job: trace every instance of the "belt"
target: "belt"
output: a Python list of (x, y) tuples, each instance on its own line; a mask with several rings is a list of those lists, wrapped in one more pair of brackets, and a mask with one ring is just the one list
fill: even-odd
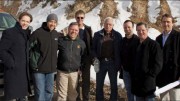
[(62, 71), (70, 73), (74, 72), (78, 72), (78, 69), (74, 70), (62, 70)]
[(112, 61), (114, 59), (112, 58), (102, 58), (101, 61)]

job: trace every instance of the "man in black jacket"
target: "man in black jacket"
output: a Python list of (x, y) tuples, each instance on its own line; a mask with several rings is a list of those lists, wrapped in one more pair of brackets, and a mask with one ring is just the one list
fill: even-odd
[(122, 41), (122, 45), (120, 53), (121, 58), (122, 70), (124, 71), (120, 73), (123, 73), (123, 80), (125, 84), (125, 86), (127, 93), (128, 101), (134, 101), (134, 96), (131, 92), (131, 79), (133, 68), (135, 66), (133, 66), (135, 54), (137, 46), (139, 42), (139, 37), (138, 39), (137, 35), (133, 34), (134, 23), (130, 20), (126, 20), (123, 25), (125, 34), (125, 36)]
[[(86, 46), (86, 52), (87, 54), (85, 60), (86, 58), (84, 66), (82, 69), (82, 76), (81, 74), (82, 80), (82, 96), (83, 100), (82, 98), (83, 101), (87, 101), (89, 100), (90, 84), (90, 68), (92, 60), (91, 54), (92, 40), (92, 32), (91, 27), (88, 26), (84, 24), (85, 14), (86, 13), (82, 10), (78, 10), (75, 14), (75, 18), (77, 23), (78, 23), (79, 29), (79, 35), (78, 33), (79, 38), (83, 40), (85, 42)], [(80, 86), (79, 84), (77, 90), (79, 94), (78, 95), (77, 100), (80, 100)]]
[(78, 23), (74, 22), (73, 22), (69, 25), (68, 30), (68, 35), (64, 37), (58, 39), (58, 47), (59, 51), (58, 56), (58, 62), (57, 69), (58, 69), (56, 82), (57, 84), (57, 101), (76, 101), (78, 94), (76, 90), (78, 81), (78, 75), (79, 71), (83, 69), (84, 62), (86, 53), (86, 49), (85, 51), (86, 46), (83, 40), (82, 40), (78, 37), (79, 30)]
[[(163, 30), (162, 34), (157, 37), (156, 40), (160, 45), (162, 50), (163, 50), (163, 66), (162, 70), (158, 76), (157, 77), (157, 83), (158, 87), (162, 87), (168, 84), (178, 80), (179, 79), (180, 81), (180, 32), (175, 31), (173, 28), (173, 23), (174, 21), (172, 16), (168, 14), (164, 14), (162, 17), (161, 22), (162, 20), (162, 26)], [(180, 100), (180, 86), (175, 88), (174, 88), (160, 95), (161, 99), (165, 101), (175, 101)]]
[(54, 78), (54, 74), (56, 71), (57, 59), (58, 41), (59, 34), (58, 33), (55, 29), (57, 25), (58, 21), (57, 15), (52, 13), (48, 15), (46, 22), (43, 22), (41, 27), (34, 31), (30, 39), (30, 63), (31, 69), (33, 73), (34, 84), (35, 94), (35, 101), (51, 101), (53, 96), (53, 90)]
[(141, 22), (137, 24), (136, 28), (138, 36), (140, 40), (140, 42), (138, 46), (136, 51), (136, 55), (134, 63), (134, 70), (132, 76), (132, 92), (135, 96), (135, 101), (155, 101), (154, 91), (156, 90), (156, 77), (161, 70), (162, 66), (163, 59), (162, 54), (162, 50), (161, 52), (160, 46), (157, 42), (149, 38), (147, 34), (148, 34), (148, 28), (146, 24)]

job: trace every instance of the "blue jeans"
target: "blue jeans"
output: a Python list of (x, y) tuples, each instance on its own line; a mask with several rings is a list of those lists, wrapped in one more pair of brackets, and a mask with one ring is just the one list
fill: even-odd
[(155, 101), (155, 95), (152, 94), (152, 95), (144, 97), (141, 97), (135, 96), (134, 101)]
[(100, 64), (100, 70), (97, 74), (96, 72), (96, 101), (104, 101), (104, 96), (103, 89), (105, 77), (108, 71), (109, 81), (110, 79), (111, 92), (110, 97), (110, 101), (117, 101), (117, 69), (114, 64), (114, 61), (110, 60), (112, 61), (101, 61)]
[(123, 78), (125, 85), (125, 86), (127, 93), (128, 101), (134, 101), (134, 96), (131, 91), (131, 78), (129, 72), (128, 72), (124, 70), (123, 71)]
[(53, 91), (54, 77), (54, 73), (33, 73), (34, 83), (35, 97), (35, 101), (52, 101), (53, 95)]

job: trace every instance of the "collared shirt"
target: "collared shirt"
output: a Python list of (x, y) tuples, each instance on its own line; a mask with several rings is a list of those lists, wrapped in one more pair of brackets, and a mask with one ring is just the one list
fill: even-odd
[(79, 29), (79, 35), (80, 39), (84, 40), (84, 31), (85, 27), (83, 25), (83, 27)]
[(113, 58), (114, 54), (114, 48), (113, 45), (114, 47), (113, 42), (113, 37), (112, 32), (110, 33), (106, 33), (104, 30), (104, 35), (101, 49), (101, 58)]
[(169, 35), (171, 32), (170, 30), (170, 32), (166, 34), (164, 32), (162, 36), (163, 40), (162, 41), (164, 47), (166, 41), (169, 36)]

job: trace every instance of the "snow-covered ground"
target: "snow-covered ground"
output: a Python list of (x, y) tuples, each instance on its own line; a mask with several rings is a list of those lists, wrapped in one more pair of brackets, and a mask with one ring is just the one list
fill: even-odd
[[(42, 22), (46, 21), (47, 14), (54, 13), (58, 15), (58, 25), (56, 29), (58, 31), (59, 31), (68, 26), (71, 22), (75, 21), (75, 19), (67, 20), (66, 18), (65, 11), (65, 7), (67, 7), (67, 5), (75, 3), (74, 2), (74, 0), (65, 1), (59, 0), (58, 1), (59, 4), (60, 2), (60, 6), (54, 9), (50, 4), (47, 4), (47, 6), (43, 8), (42, 9), (42, 4), (44, 3), (39, 3), (38, 6), (32, 9), (31, 9), (27, 11), (33, 15), (33, 21), (31, 24), (32, 27), (33, 25), (33, 30), (34, 30), (41, 26)], [(130, 8), (132, 4), (132, 1), (128, 0), (127, 1), (123, 0), (119, 1), (120, 0), (116, 0), (114, 1), (118, 3), (117, 8), (120, 13), (117, 19), (115, 19), (115, 22), (114, 29), (118, 31), (124, 36), (123, 26), (122, 26), (124, 21), (131, 18), (129, 18), (132, 14), (129, 12), (127, 12), (127, 7)], [(86, 17), (84, 23), (92, 27), (93, 32), (95, 32), (103, 28), (100, 25), (100, 18), (98, 15), (103, 4), (104, 3), (102, 3), (97, 6), (90, 12), (89, 12), (85, 15)], [(149, 4), (148, 12), (149, 18), (152, 23), (156, 22), (156, 17), (157, 17), (160, 10), (159, 11), (160, 2), (159, 0), (155, 1), (156, 0), (149, 0), (148, 6)], [(177, 1), (167, 0), (171, 10), (173, 16), (176, 17), (177, 17), (177, 22), (176, 24), (180, 25), (180, 8), (178, 4), (180, 4), (180, 1)], [(160, 33), (159, 31), (153, 28), (150, 28), (149, 31), (149, 36), (153, 39), (155, 39)], [(24, 0), (26, 1), (22, 1), (22, 3), (23, 5), (19, 7), (19, 12), (20, 12), (24, 9), (26, 9), (30, 7), (31, 1), (30, 1)], [(94, 71), (93, 66), (91, 69), (91, 79), (94, 80), (95, 80), (96, 75)], [(123, 87), (124, 87), (123, 80), (119, 79), (118, 80), (118, 84), (119, 84)], [(105, 84), (109, 84), (109, 80), (107, 76), (106, 75)], [(136, 33), (135, 29), (134, 28), (134, 33)], [(7, 1), (6, 4), (7, 6)]]

